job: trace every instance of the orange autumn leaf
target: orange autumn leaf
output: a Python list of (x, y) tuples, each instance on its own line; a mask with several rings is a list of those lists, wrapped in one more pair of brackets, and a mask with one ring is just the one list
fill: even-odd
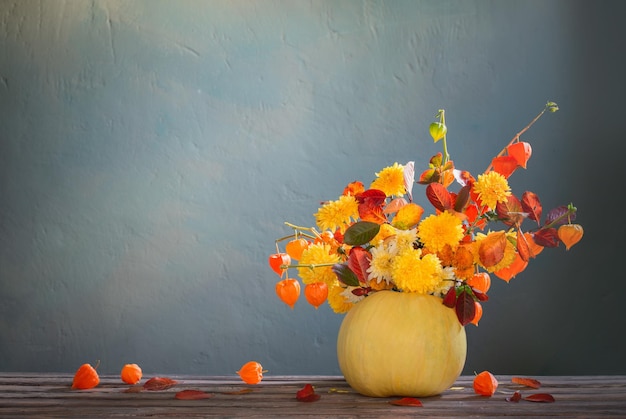
[(498, 386), (498, 382), (496, 378), (488, 371), (484, 371), (477, 375), (476, 375), (473, 381), (473, 386), (475, 393), (484, 396), (491, 397), (495, 392)]
[(395, 198), (393, 199), (384, 207), (383, 212), (385, 214), (390, 214), (398, 212), (401, 208), (407, 205), (407, 200), (402, 197), (398, 197), (400, 198)]
[(524, 232), (524, 237), (529, 247), (530, 255), (533, 259), (543, 251), (544, 247), (536, 243), (534, 239), (534, 235), (532, 233), (526, 232), (525, 234)]
[(213, 395), (200, 390), (186, 389), (188, 390), (183, 390), (176, 393), (174, 397), (179, 400), (196, 400), (205, 399), (213, 397)]
[(389, 405), (390, 404), (397, 406), (417, 407), (421, 407), (423, 406), (420, 400), (410, 397), (405, 397), (400, 399), (389, 401)]
[(519, 377), (515, 376), (511, 379), (512, 383), (523, 385), (528, 387), (537, 389), (541, 387), (541, 383), (538, 380), (530, 378), (524, 377)]
[(519, 254), (516, 254), (516, 258), (514, 260), (510, 265), (495, 272), (494, 273), (497, 277), (507, 282), (508, 282), (527, 267), (528, 263), (521, 258)]
[(165, 377), (153, 377), (145, 382), (143, 386), (144, 390), (154, 391), (158, 391), (168, 389), (179, 383), (178, 381)]
[(478, 252), (480, 261), (482, 265), (488, 268), (496, 265), (503, 259), (507, 243), (506, 233), (504, 231), (500, 231), (488, 235), (486, 238), (481, 241)]

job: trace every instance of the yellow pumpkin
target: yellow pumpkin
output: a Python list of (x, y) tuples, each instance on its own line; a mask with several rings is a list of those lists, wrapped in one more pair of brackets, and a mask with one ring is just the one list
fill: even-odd
[(389, 291), (378, 291), (353, 306), (342, 322), (338, 337), (337, 352), (340, 369), (349, 385), (358, 392), (366, 396), (381, 397), (401, 396), (410, 397), (425, 397), (439, 394), (450, 387), (461, 374), (465, 362), (467, 346), (465, 330), (459, 322), (453, 309), (443, 306), (441, 298), (427, 295)]

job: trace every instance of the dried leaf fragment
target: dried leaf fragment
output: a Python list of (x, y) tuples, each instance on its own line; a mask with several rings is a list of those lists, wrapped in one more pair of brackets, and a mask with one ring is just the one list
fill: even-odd
[(296, 400), (303, 402), (314, 402), (320, 399), (321, 397), (319, 394), (315, 393), (314, 387), (310, 384), (306, 384), (305, 386), (296, 393)]
[(541, 383), (538, 380), (530, 378), (524, 377), (519, 377), (515, 376), (517, 377), (512, 377), (511, 381), (515, 384), (518, 384), (537, 389), (541, 387)]
[(151, 391), (157, 391), (164, 390), (170, 388), (178, 383), (177, 381), (169, 378), (163, 377), (154, 377), (144, 382), (143, 389)]
[(537, 393), (524, 397), (524, 400), (534, 402), (543, 402), (548, 403), (555, 402), (555, 401), (554, 397), (550, 394), (546, 393)]
[(509, 397), (507, 397), (504, 399), (508, 402), (514, 402), (516, 403), (520, 401), (522, 397), (520, 392), (519, 391), (515, 391), (513, 395)]
[(389, 405), (390, 404), (397, 406), (417, 407), (421, 407), (423, 406), (420, 400), (410, 397), (405, 397), (400, 399), (389, 401)]
[(213, 395), (209, 393), (203, 391), (190, 389), (180, 391), (175, 394), (175, 399), (182, 400), (194, 400), (205, 399), (213, 397)]

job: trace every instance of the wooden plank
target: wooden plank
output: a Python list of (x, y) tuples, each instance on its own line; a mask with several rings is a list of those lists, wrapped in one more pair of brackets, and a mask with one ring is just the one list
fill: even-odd
[[(161, 391), (124, 392), (130, 387), (113, 376), (102, 376), (100, 385), (94, 389), (81, 391), (70, 390), (72, 376), (67, 374), (0, 373), (0, 417), (60, 418), (169, 417), (329, 417), (399, 417), (412, 416), (443, 417), (466, 416), (493, 417), (513, 416), (518, 417), (569, 417), (626, 416), (626, 376), (584, 376), (534, 377), (542, 382), (541, 389), (531, 389), (512, 383), (509, 375), (496, 375), (500, 383), (497, 393), (491, 398), (474, 395), (472, 387), (473, 376), (461, 376), (451, 389), (436, 397), (422, 398), (423, 408), (393, 406), (388, 402), (398, 398), (373, 398), (362, 396), (353, 391), (340, 376), (268, 376), (257, 386), (244, 385), (237, 377), (168, 376), (180, 382), (175, 387)], [(520, 390), (523, 396), (535, 393), (550, 393), (556, 398), (556, 403), (506, 402), (505, 398)], [(318, 402), (304, 403), (296, 400), (295, 393), (307, 383), (313, 384), (321, 398)], [(194, 400), (178, 400), (173, 397), (177, 392), (186, 389), (202, 390), (213, 395), (210, 399)], [(249, 393), (234, 394), (243, 390)]]

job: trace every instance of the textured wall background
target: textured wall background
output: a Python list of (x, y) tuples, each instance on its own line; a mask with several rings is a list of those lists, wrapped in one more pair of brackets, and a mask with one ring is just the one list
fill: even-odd
[(316, 311), (301, 300), (291, 312), (273, 293), (277, 278), (266, 265), (276, 238), (286, 234), (283, 220), (311, 226), (320, 200), (335, 199), (352, 179), (371, 180), (375, 172), (396, 161), (414, 160), (421, 168), (438, 149), (426, 130), (439, 107), (447, 110), (451, 152), (457, 166), (477, 173), (550, 99), (559, 103), (561, 111), (544, 117), (526, 137), (535, 150), (527, 171), (514, 174), (513, 186), (538, 192), (546, 208), (574, 201), (586, 230), (585, 240), (567, 253), (563, 248), (542, 254), (523, 274), (508, 284), (495, 280), (480, 328), (468, 327), (469, 353), (465, 373), (487, 369), (495, 373), (538, 374), (626, 373), (621, 286), (624, 227), (620, 210), (625, 200), (617, 187), (624, 148), (624, 61), (620, 54), (626, 31), (621, 21), (626, 3), (615, 1), (227, 1), (1, 0), (0, 17), (0, 371), (74, 371), (81, 363), (101, 360), (100, 371), (116, 373), (124, 362), (139, 362), (147, 373), (233, 374), (247, 360), (258, 359), (271, 374), (339, 373), (335, 353), (336, 335), (342, 318), (325, 306)]

